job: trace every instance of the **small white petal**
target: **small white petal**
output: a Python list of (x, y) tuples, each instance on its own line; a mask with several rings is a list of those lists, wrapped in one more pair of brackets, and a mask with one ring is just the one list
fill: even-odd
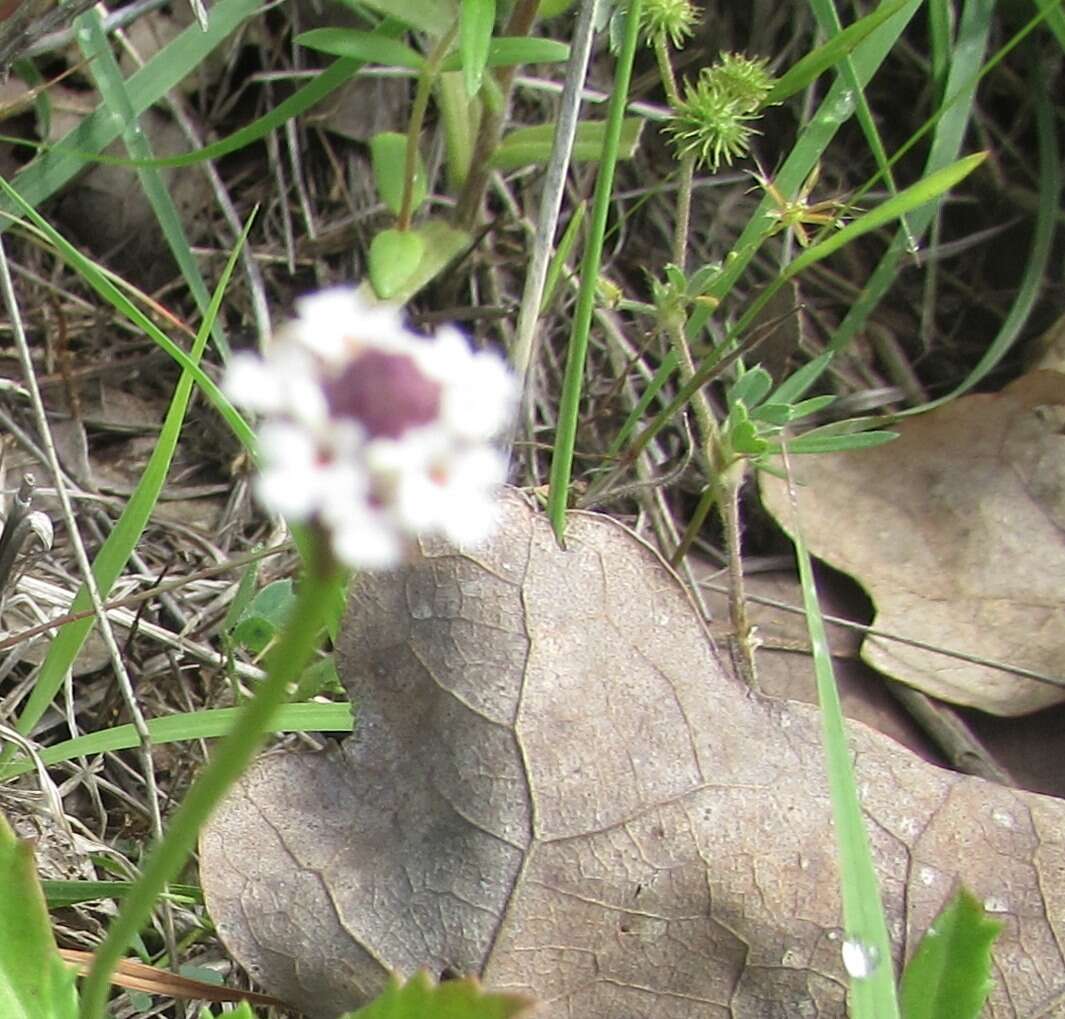
[(283, 405), (283, 393), (280, 381), (264, 359), (250, 352), (238, 352), (231, 357), (222, 381), (223, 392), (235, 403), (250, 410), (267, 413), (277, 412)]
[(380, 514), (350, 514), (343, 522), (332, 525), (332, 547), (337, 558), (348, 566), (359, 569), (374, 570), (393, 568), (402, 562), (406, 547), (399, 532)]
[(470, 441), (487, 441), (499, 434), (511, 419), (517, 394), (515, 381), (503, 361), (494, 354), (482, 353), (471, 360), (461, 381), (450, 386), (445, 390), (442, 407), (442, 420), (458, 437)]

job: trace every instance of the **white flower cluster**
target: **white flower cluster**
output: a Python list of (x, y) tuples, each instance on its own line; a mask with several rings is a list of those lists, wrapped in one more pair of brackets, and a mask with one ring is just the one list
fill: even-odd
[(472, 351), (463, 335), (450, 326), (428, 339), (407, 330), (395, 308), (367, 305), (352, 288), (334, 288), (297, 301), (298, 318), (279, 332), (265, 358), (243, 352), (232, 357), (222, 388), (235, 403), (264, 416), (258, 433), (261, 471), (255, 490), (261, 504), (293, 521), (310, 523), (328, 532), (336, 559), (356, 568), (381, 569), (400, 564), (415, 536), (437, 534), (464, 546), (485, 540), (494, 524), (496, 492), (505, 479), (505, 457), (490, 444), (509, 422), (517, 397), (515, 380), (498, 355)]

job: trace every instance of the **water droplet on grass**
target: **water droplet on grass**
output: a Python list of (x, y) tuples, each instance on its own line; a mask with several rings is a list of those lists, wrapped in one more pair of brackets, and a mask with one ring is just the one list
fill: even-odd
[(842, 943), (841, 951), (844, 967), (849, 975), (855, 979), (866, 979), (874, 973), (880, 961), (880, 954), (876, 946), (864, 942), (859, 939), (849, 938)]

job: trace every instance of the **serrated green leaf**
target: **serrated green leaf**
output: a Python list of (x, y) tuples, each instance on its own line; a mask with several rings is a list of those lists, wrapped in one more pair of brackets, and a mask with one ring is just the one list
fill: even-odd
[(991, 947), (1002, 928), (1002, 923), (988, 918), (981, 903), (962, 888), (940, 913), (921, 940), (901, 979), (900, 1000), (903, 1019), (975, 1019), (980, 1014), (993, 983), (991, 979)]
[[(549, 161), (552, 148), (555, 128), (554, 124), (542, 124), (513, 131), (505, 137), (491, 158), (491, 166), (502, 171), (508, 171), (531, 165), (545, 164)], [(587, 161), (598, 160), (601, 154), (605, 130), (604, 123), (597, 121), (582, 121), (577, 125), (572, 156), (573, 161)], [(624, 118), (617, 157), (627, 159), (632, 158), (636, 150), (644, 122), (643, 118)]]
[[(569, 56), (569, 46), (551, 39), (523, 37), (501, 37), (490, 40), (485, 57), (485, 66), (492, 67), (510, 66), (537, 63), (557, 63), (566, 61)], [(457, 71), (464, 68), (462, 51), (457, 51), (450, 54), (440, 63), (439, 68), (441, 72)]]
[[(394, 215), (398, 215), (401, 208), (405, 182), (407, 135), (397, 132), (380, 132), (371, 139), (370, 144), (372, 166), (375, 184), (381, 200)], [(416, 153), (412, 193), (411, 215), (417, 211), (427, 196), (426, 169), (421, 154)]]
[(417, 232), (410, 230), (387, 229), (377, 234), (371, 243), (369, 254), (369, 276), (377, 296), (383, 300), (397, 298), (401, 290), (419, 266), (425, 249), (424, 241)]
[(424, 971), (419, 971), (403, 985), (393, 979), (392, 985), (373, 1002), (348, 1015), (343, 1019), (512, 1019), (530, 1010), (534, 1002), (523, 996), (485, 991), (475, 979), (450, 980), (436, 985)]
[(496, 0), (461, 0), (459, 52), (467, 94), (471, 99), (479, 93), (488, 59), (496, 15)]
[(403, 42), (378, 34), (353, 29), (333, 28), (322, 28), (301, 33), (296, 38), (296, 42), (308, 48), (333, 55), (379, 65), (403, 67), (420, 71), (425, 65), (425, 58)]
[(78, 1009), (74, 983), (74, 971), (60, 959), (52, 934), (44, 898), (37, 876), (31, 843), (16, 838), (5, 818), (0, 814), (0, 1015), (7, 1019), (75, 1019)]

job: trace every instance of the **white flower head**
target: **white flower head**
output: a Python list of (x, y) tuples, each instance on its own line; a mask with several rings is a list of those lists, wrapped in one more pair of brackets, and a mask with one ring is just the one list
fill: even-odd
[(265, 416), (259, 433), (261, 472), (254, 489), (261, 504), (291, 520), (310, 523), (327, 533), (336, 559), (356, 568), (383, 569), (399, 564), (417, 535), (439, 535), (462, 545), (483, 542), (494, 526), (496, 495), (505, 478), (505, 459), (491, 444), (508, 425), (516, 403), (517, 385), (502, 359), (493, 353), (473, 352), (460, 332), (447, 326), (428, 339), (407, 330), (395, 308), (367, 305), (353, 288), (334, 288), (297, 301), (298, 317), (279, 331), (265, 358), (236, 354), (227, 371), (222, 387), (235, 402)]

